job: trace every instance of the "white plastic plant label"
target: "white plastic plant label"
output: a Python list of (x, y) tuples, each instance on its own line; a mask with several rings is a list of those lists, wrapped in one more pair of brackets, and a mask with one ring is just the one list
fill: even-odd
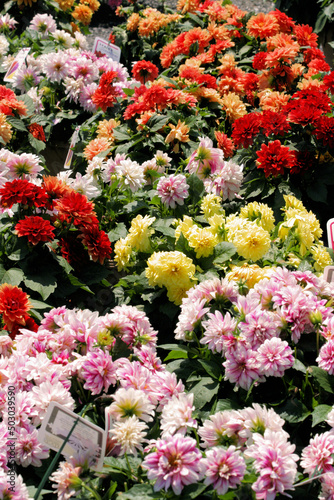
[(327, 225), (327, 233), (328, 247), (334, 250), (334, 218), (332, 218), (328, 220)]
[(25, 59), (31, 49), (32, 48), (22, 48), (17, 54), (14, 60), (9, 68), (6, 73), (3, 79), (6, 82), (12, 82), (14, 79), (18, 71), (24, 63)]
[(66, 457), (81, 455), (87, 453), (92, 461), (91, 467), (98, 471), (102, 470), (106, 444), (106, 432), (101, 428), (88, 421), (56, 402), (51, 401), (38, 433), (39, 441), (55, 451), (59, 451), (65, 440), (67, 441), (61, 453)]
[(110, 42), (98, 37), (96, 37), (94, 42), (93, 51), (96, 55), (101, 56), (105, 55), (106, 56), (111, 59), (119, 63), (121, 54), (121, 49), (117, 46), (113, 44), (110, 43)]

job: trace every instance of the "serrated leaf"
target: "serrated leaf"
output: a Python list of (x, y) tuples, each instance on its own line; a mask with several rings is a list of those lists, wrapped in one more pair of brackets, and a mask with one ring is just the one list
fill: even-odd
[(234, 410), (238, 409), (238, 406), (235, 401), (234, 401), (230, 399), (219, 399), (217, 403), (215, 409), (215, 413), (218, 412), (229, 410)]
[(115, 228), (108, 233), (108, 237), (111, 242), (117, 241), (122, 238), (125, 238), (127, 235), (127, 231), (126, 227), (124, 223), (119, 223)]
[(20, 269), (16, 268), (14, 268), (7, 270), (3, 275), (1, 280), (1, 284), (6, 283), (10, 284), (14, 286), (18, 286), (22, 281), (24, 276), (24, 272)]
[(44, 309), (53, 307), (44, 302), (29, 298), (29, 302), (30, 302), (32, 308), (37, 309)]
[(211, 377), (214, 379), (219, 379), (222, 373), (222, 371), (220, 365), (213, 360), (197, 359), (198, 362), (206, 372)]
[(213, 261), (214, 264), (219, 266), (223, 264), (232, 258), (232, 256), (236, 254), (236, 249), (233, 243), (227, 242), (221, 242), (215, 247), (215, 251), (214, 254), (216, 255)]
[(320, 423), (324, 422), (328, 415), (329, 411), (331, 411), (333, 407), (325, 404), (321, 404), (316, 407), (312, 413), (312, 427), (313, 427)]
[(316, 366), (311, 366), (313, 378), (314, 377), (315, 378), (322, 389), (329, 393), (334, 394), (334, 376), (330, 375), (324, 370)]
[(173, 350), (164, 358), (164, 362), (171, 360), (180, 359), (186, 359), (188, 358), (188, 354), (187, 350)]
[(210, 377), (204, 377), (193, 387), (192, 387), (191, 391), (194, 395), (194, 404), (197, 410), (203, 408), (205, 404), (209, 403), (212, 399), (217, 393), (219, 388), (219, 383), (215, 380)]
[(310, 412), (305, 405), (296, 399), (287, 401), (283, 406), (276, 408), (276, 412), (285, 420), (290, 423), (296, 423), (304, 421), (310, 414)]
[(32, 275), (24, 276), (23, 280), (26, 287), (39, 293), (43, 300), (45, 300), (53, 293), (57, 286), (57, 280), (55, 276), (51, 275), (47, 275), (43, 274), (44, 275)]
[(15, 129), (27, 132), (27, 129), (23, 122), (23, 121), (18, 118), (10, 116), (7, 116), (6, 119)]

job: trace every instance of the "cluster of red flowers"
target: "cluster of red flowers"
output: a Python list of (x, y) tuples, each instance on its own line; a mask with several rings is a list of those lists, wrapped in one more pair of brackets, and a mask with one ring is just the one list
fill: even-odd
[(182, 104), (186, 104), (192, 107), (197, 103), (196, 98), (178, 89), (171, 88), (167, 88), (157, 83), (148, 88), (144, 85), (136, 88), (132, 99), (135, 101), (127, 107), (123, 115), (124, 119), (128, 120), (132, 118), (137, 114), (152, 113), (158, 110), (160, 111), (168, 107), (176, 106)]
[[(34, 246), (41, 242), (51, 242), (57, 235), (63, 256), (72, 264), (76, 259), (70, 257), (80, 246), (83, 253), (87, 252), (94, 262), (99, 261), (102, 265), (105, 259), (111, 256), (111, 244), (105, 232), (99, 229), (99, 223), (94, 210), (94, 204), (88, 200), (86, 196), (76, 192), (60, 180), (50, 176), (43, 178), (43, 186), (38, 186), (24, 179), (16, 179), (6, 182), (0, 190), (0, 204), (3, 208), (10, 209), (16, 204), (20, 205), (20, 214), (24, 210), (28, 213), (15, 223), (15, 232), (18, 237), (26, 237), (29, 243)], [(31, 214), (37, 207), (40, 213), (43, 208), (45, 213)], [(75, 234), (75, 243), (73, 252), (71, 251), (73, 240)]]
[[(275, 176), (284, 173), (287, 168), (291, 174), (299, 173), (313, 166), (315, 161), (315, 151), (322, 148), (332, 154), (334, 149), (334, 118), (327, 115), (332, 112), (332, 103), (324, 88), (320, 88), (306, 89), (295, 92), (289, 99), (287, 103), (281, 107), (280, 112), (269, 109), (265, 109), (261, 112), (250, 113), (238, 119), (233, 123), (231, 138), (235, 147), (249, 148), (256, 142), (264, 142), (264, 136), (275, 140), (261, 146), (261, 151), (256, 151), (258, 168), (263, 169), (267, 177), (271, 174)], [(282, 146), (280, 141), (284, 139), (292, 142), (295, 146), (291, 150), (286, 146)], [(305, 137), (301, 151), (295, 149), (301, 136)], [(314, 139), (319, 142), (314, 144)], [(276, 153), (278, 157), (274, 158)]]
[(102, 74), (99, 84), (97, 88), (92, 96), (92, 101), (95, 105), (98, 110), (100, 107), (103, 112), (106, 112), (107, 108), (113, 106), (116, 100), (118, 94), (116, 89), (113, 84), (116, 80), (118, 76), (117, 72), (113, 71), (108, 71)]

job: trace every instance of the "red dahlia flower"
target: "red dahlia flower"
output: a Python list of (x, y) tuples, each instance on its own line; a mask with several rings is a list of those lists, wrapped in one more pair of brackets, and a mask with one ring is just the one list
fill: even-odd
[(94, 204), (88, 200), (86, 196), (80, 193), (74, 191), (67, 194), (60, 199), (55, 201), (54, 207), (57, 212), (57, 218), (62, 222), (72, 223), (76, 226), (84, 226), (98, 223), (94, 209)]
[(157, 77), (159, 73), (159, 70), (157, 66), (149, 61), (137, 61), (133, 66), (132, 71), (132, 75), (135, 79), (143, 84), (148, 81), (154, 81)]
[(232, 138), (234, 143), (237, 147), (242, 146), (247, 149), (253, 142), (254, 137), (259, 133), (260, 127), (260, 122), (261, 118), (260, 113), (253, 113), (247, 114), (242, 117), (238, 118), (232, 125)]
[(0, 203), (3, 208), (11, 208), (14, 204), (18, 203), (20, 204), (38, 207), (45, 207), (48, 203), (48, 195), (44, 189), (24, 179), (13, 179), (15, 180), (6, 182), (0, 190), (0, 194), (1, 198)]
[(117, 89), (112, 85), (118, 76), (117, 72), (113, 71), (107, 71), (102, 75), (100, 80), (99, 85), (94, 93), (91, 98), (97, 109), (100, 108), (104, 112), (108, 109), (106, 108), (113, 106), (118, 94)]
[(315, 124), (315, 128), (314, 133), (318, 141), (322, 142), (322, 144), (332, 150), (333, 150), (334, 146), (334, 118), (327, 116), (321, 116)]
[(268, 143), (268, 145), (262, 143), (261, 150), (256, 152), (258, 157), (257, 164), (257, 168), (263, 169), (266, 177), (270, 175), (276, 177), (280, 174), (284, 174), (285, 169), (291, 170), (295, 165), (296, 160), (294, 152), (287, 147), (286, 146), (282, 146), (280, 140), (276, 140)]
[(111, 254), (111, 246), (110, 241), (106, 233), (100, 230), (97, 225), (96, 225), (85, 228), (80, 238), (83, 244), (87, 247), (89, 254), (94, 262), (99, 261), (101, 265), (104, 263), (105, 258), (110, 258)]
[(11, 330), (15, 322), (21, 325), (26, 325), (26, 313), (30, 309), (29, 296), (20, 288), (6, 283), (0, 286), (0, 313), (3, 317), (3, 320), (6, 324), (7, 329)]
[(26, 236), (31, 244), (35, 245), (40, 242), (52, 241), (55, 237), (54, 232), (54, 228), (49, 221), (42, 218), (38, 216), (25, 216), (25, 219), (20, 220), (15, 226), (15, 230), (16, 234), (20, 237)]
[(28, 128), (29, 132), (33, 135), (34, 138), (39, 140), (45, 142), (46, 140), (43, 128), (42, 126), (36, 123), (32, 123)]

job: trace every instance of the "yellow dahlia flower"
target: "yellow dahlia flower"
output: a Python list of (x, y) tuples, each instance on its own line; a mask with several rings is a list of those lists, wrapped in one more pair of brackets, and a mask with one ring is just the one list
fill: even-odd
[(194, 278), (195, 270), (196, 270), (192, 260), (180, 251), (173, 251), (171, 252), (156, 252), (151, 255), (147, 262), (147, 267), (145, 270), (145, 274), (151, 286), (169, 287), (177, 285), (182, 286), (183, 283), (187, 284), (190, 280)]
[(136, 218), (132, 220), (131, 225), (127, 239), (129, 245), (133, 248), (138, 251), (145, 252), (149, 252), (151, 248), (151, 244), (150, 237), (155, 233), (154, 229), (150, 228), (151, 224), (155, 221), (156, 217), (149, 217), (147, 214), (144, 218), (140, 213)]
[(311, 252), (313, 257), (315, 261), (314, 266), (315, 270), (319, 272), (323, 272), (326, 266), (334, 264), (333, 263), (330, 255), (328, 252), (325, 247), (320, 244), (316, 244), (318, 245), (313, 245), (311, 248)]
[(121, 271), (126, 269), (130, 259), (132, 249), (127, 238), (124, 239), (122, 238), (116, 242), (114, 246), (114, 261), (116, 262), (118, 271)]
[(261, 227), (259, 227), (256, 223), (248, 222), (247, 226), (238, 230), (234, 236), (232, 241), (236, 248), (239, 255), (243, 257), (248, 260), (252, 260), (254, 262), (262, 258), (266, 254), (270, 247), (271, 242), (270, 237), (268, 232)]
[(254, 287), (254, 285), (264, 278), (269, 277), (271, 273), (275, 268), (273, 267), (267, 267), (261, 268), (256, 264), (251, 264), (245, 263), (241, 266), (232, 266), (231, 271), (226, 274), (226, 278), (231, 281), (240, 282), (245, 283), (249, 289)]
[(227, 237), (227, 230), (225, 226), (225, 216), (223, 215), (216, 214), (211, 217), (209, 217), (208, 222), (209, 222), (211, 231), (217, 236), (218, 240), (218, 242), (226, 241)]
[(217, 236), (208, 228), (201, 228), (195, 226), (188, 236), (187, 239), (190, 247), (194, 248), (196, 252), (196, 258), (207, 257), (213, 253), (215, 246), (219, 243)]
[(211, 217), (216, 214), (224, 214), (224, 210), (221, 205), (222, 201), (222, 197), (212, 194), (208, 194), (202, 199), (201, 206), (201, 211), (203, 212), (204, 216), (207, 220)]
[(275, 220), (273, 211), (268, 205), (261, 203), (256, 202), (252, 202), (241, 208), (240, 212), (240, 216), (251, 221), (255, 221), (264, 229), (269, 232), (273, 230), (275, 226)]

